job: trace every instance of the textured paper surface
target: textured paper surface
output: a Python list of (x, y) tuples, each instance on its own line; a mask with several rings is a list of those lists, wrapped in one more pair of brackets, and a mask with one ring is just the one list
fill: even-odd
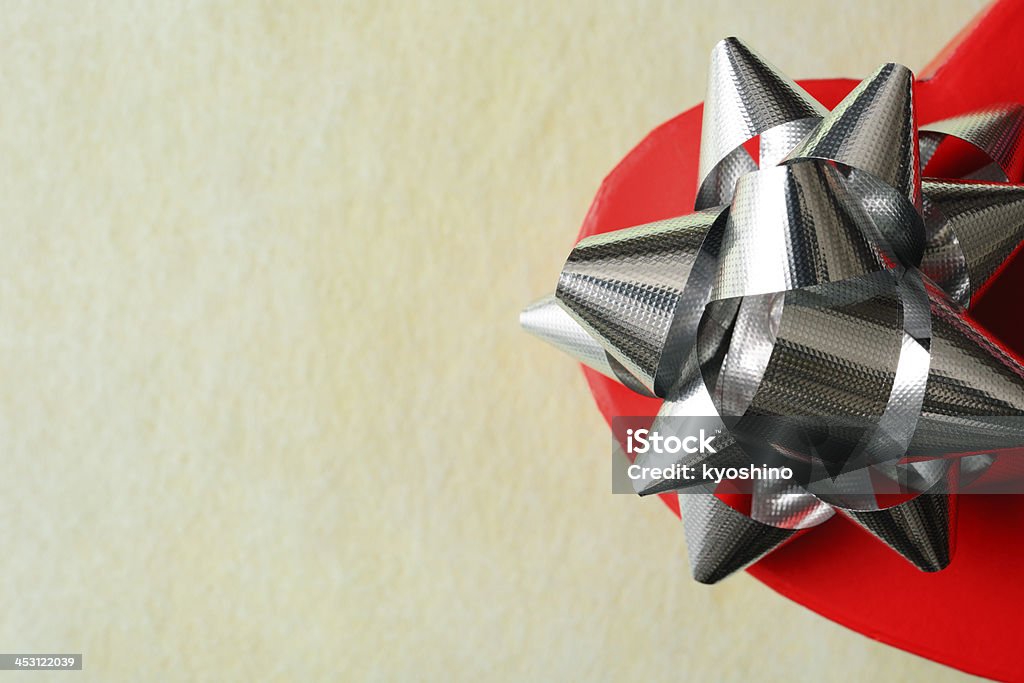
[(467, 679), (530, 680), (957, 679), (960, 674), (868, 640), (799, 608), (743, 574), (710, 589), (689, 579), (680, 525), (657, 501), (610, 495), (607, 430), (576, 366), (517, 329), (518, 308), (551, 288), (599, 180), (650, 128), (702, 99), (707, 52), (723, 35), (740, 34), (794, 77), (861, 76), (885, 60), (920, 68), (983, 4), (977, 1), (824, 3), (592, 3), (189, 3), (8, 3), (0, 14), (0, 202), (0, 421), (3, 618), (0, 651), (83, 652), (82, 680), (253, 680)]

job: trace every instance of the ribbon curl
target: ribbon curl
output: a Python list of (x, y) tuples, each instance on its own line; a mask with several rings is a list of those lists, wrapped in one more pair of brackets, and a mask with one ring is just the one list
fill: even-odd
[[(803, 530), (819, 525), (837, 513), (845, 515), (924, 571), (938, 571), (950, 563), (954, 540), (957, 491), (989, 470), (996, 458), (1024, 442), (1024, 368), (964, 315), (973, 298), (1024, 239), (1024, 186), (1014, 184), (1024, 171), (1024, 108), (1013, 103), (917, 128), (913, 75), (905, 66), (885, 63), (829, 111), (742, 41), (728, 37), (712, 50), (702, 130), (697, 200), (692, 214), (585, 238), (572, 250), (553, 295), (531, 305), (520, 314), (523, 327), (634, 391), (665, 399), (652, 428), (671, 431), (690, 418), (716, 417), (721, 431), (715, 453), (638, 456), (636, 463), (661, 469), (676, 464), (736, 467), (775, 458), (801, 469), (801, 482), (760, 480), (752, 483), (750, 510), (733, 509), (709, 483), (647, 477), (633, 482), (639, 495), (678, 491), (692, 570), (696, 580), (711, 584), (758, 560)], [(948, 173), (948, 177), (922, 179), (922, 166)], [(824, 444), (807, 442), (808, 430), (829, 434)]]

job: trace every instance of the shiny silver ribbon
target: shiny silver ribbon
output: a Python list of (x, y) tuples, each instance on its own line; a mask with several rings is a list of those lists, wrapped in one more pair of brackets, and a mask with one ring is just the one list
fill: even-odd
[[(796, 462), (809, 474), (806, 485), (760, 480), (753, 485), (750, 514), (731, 508), (706, 484), (650, 478), (634, 482), (640, 495), (678, 491), (693, 575), (710, 584), (760, 559), (802, 530), (821, 524), (837, 512), (856, 522), (923, 571), (938, 571), (950, 563), (955, 529), (955, 491), (987, 470), (999, 455), (1024, 443), (1024, 369), (964, 316), (974, 296), (1024, 239), (1024, 187), (1007, 183), (1024, 169), (1024, 107), (1008, 104), (917, 128), (912, 72), (900, 64), (885, 64), (864, 80), (831, 112), (739, 39), (729, 37), (712, 50), (704, 112), (695, 213), (586, 238), (572, 250), (553, 295), (530, 305), (521, 315), (522, 326), (594, 369), (638, 392), (665, 399), (653, 427), (670, 431), (677, 420), (718, 415), (722, 431), (717, 454), (638, 457), (637, 464), (659, 467), (674, 464), (733, 466), (751, 463), (757, 450)], [(968, 143), (983, 161), (953, 178), (924, 178), (920, 172), (952, 138)], [(793, 437), (792, 425), (830, 430), (827, 450)], [(745, 145), (757, 138), (757, 160)], [(883, 493), (902, 492), (895, 504)]]

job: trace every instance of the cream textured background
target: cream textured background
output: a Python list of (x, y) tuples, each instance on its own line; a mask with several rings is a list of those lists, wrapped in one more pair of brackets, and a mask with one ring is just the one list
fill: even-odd
[(982, 4), (979, 0), (916, 2), (478, 2), (5, 2), (0, 7), (0, 502), (2, 525), (0, 651), (84, 651), (86, 672), (52, 677), (61, 680), (730, 680), (955, 679), (960, 674), (876, 643), (801, 609), (742, 574), (712, 589), (690, 582), (680, 528), (658, 502), (609, 495), (606, 431), (576, 366), (517, 329), (517, 309), (550, 288), (600, 179), (648, 129), (702, 99), (707, 52), (724, 35), (742, 35), (794, 77), (861, 75), (887, 59), (920, 68)]

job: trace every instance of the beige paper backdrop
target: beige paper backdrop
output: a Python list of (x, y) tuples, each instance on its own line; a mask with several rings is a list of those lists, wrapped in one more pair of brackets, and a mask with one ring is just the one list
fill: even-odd
[(742, 574), (710, 589), (689, 580), (681, 529), (659, 503), (609, 494), (606, 431), (575, 365), (517, 329), (517, 310), (550, 288), (601, 177), (652, 127), (703, 98), (705, 58), (717, 38), (742, 35), (794, 77), (863, 75), (885, 60), (920, 68), (983, 3), (978, 0), (913, 2), (478, 2), (7, 2), (0, 7), (0, 519), (0, 651), (83, 652), (86, 671), (52, 676), (60, 680), (863, 680), (956, 679), (956, 672), (878, 644), (807, 612)]

